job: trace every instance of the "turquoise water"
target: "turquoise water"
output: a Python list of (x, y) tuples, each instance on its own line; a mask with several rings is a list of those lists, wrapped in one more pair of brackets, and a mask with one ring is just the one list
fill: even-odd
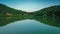
[(35, 20), (27, 19), (26, 20), (22, 20), (13, 22), (1, 27), (0, 28), (0, 34), (60, 34), (60, 28), (58, 27), (51, 26), (46, 24), (44, 24)]

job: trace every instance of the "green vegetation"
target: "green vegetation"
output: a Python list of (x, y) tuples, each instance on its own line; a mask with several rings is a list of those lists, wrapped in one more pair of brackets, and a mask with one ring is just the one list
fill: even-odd
[(57, 6), (53, 6), (46, 8), (42, 9), (38, 11), (34, 12), (33, 13), (37, 19), (36, 20), (40, 21), (47, 24), (54, 26), (59, 26), (60, 28), (60, 5), (55, 5)]
[(57, 5), (45, 8), (34, 12), (30, 12), (30, 13), (20, 10), (18, 10), (14, 9), (2, 4), (0, 4), (0, 26), (3, 26), (7, 24), (18, 20), (29, 19), (33, 19), (44, 23), (47, 24), (54, 26), (59, 26), (60, 28), (60, 5)]

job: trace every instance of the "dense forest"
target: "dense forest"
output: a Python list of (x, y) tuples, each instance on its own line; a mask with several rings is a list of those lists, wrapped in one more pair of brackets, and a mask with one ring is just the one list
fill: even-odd
[[(48, 7), (34, 12), (26, 12), (21, 10), (18, 10), (13, 8), (11, 8), (3, 4), (0, 4), (0, 22), (3, 22), (4, 20), (7, 20), (6, 18), (8, 18), (10, 20), (9, 22), (12, 21), (10, 19), (12, 19), (14, 21), (15, 18), (15, 21), (16, 21), (16, 18), (17, 20), (19, 19), (20, 21), (21, 19), (33, 19), (50, 25), (53, 25), (53, 26), (60, 26), (60, 5), (55, 5), (55, 6)], [(2, 23), (0, 23), (0, 26)], [(5, 22), (8, 23), (8, 22)], [(5, 19), (4, 19), (5, 18)], [(4, 20), (3, 19), (4, 19)], [(4, 24), (5, 24), (5, 23)]]
[(8, 16), (8, 17), (12, 16), (23, 15), (27, 14), (27, 12), (20, 10), (14, 9), (7, 6), (3, 4), (0, 4), (0, 16)]
[[(43, 23), (49, 24), (54, 26), (60, 26), (60, 5), (55, 5), (55, 6), (48, 7), (34, 12), (32, 14), (34, 14), (35, 17), (37, 17), (35, 18), (36, 20), (42, 21)], [(37, 18), (37, 19), (36, 18)]]

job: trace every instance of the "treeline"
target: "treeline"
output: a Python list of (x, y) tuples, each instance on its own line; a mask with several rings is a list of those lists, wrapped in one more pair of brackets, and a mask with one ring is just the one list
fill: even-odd
[[(48, 7), (34, 12), (31, 12), (29, 13), (21, 10), (16, 10), (16, 9), (11, 8), (3, 4), (0, 4), (0, 20), (2, 20), (2, 23), (4, 19), (3, 18), (6, 18), (9, 17), (9, 19), (11, 18), (11, 19), (13, 18), (13, 20), (16, 19), (18, 20), (18, 19), (21, 20), (21, 19), (34, 19), (38, 21), (40, 21), (47, 24), (54, 25), (54, 26), (60, 26), (60, 5), (55, 5), (55, 6)], [(0, 22), (1, 22), (1, 21)]]
[(44, 23), (56, 26), (60, 26), (60, 5), (56, 5), (54, 6), (48, 7), (34, 12), (33, 11), (32, 15), (33, 13), (36, 18), (35, 19), (40, 21)]
[(18, 15), (22, 15), (27, 14), (25, 11), (19, 10), (14, 9), (2, 4), (0, 4), (0, 16), (12, 16), (16, 15), (14, 16)]
[(17, 16), (22, 15), (27, 16), (25, 15), (29, 16), (29, 14), (32, 18), (32, 16), (36, 17), (45, 18), (43, 19), (48, 18), (53, 18), (58, 17), (56, 18), (60, 17), (60, 5), (57, 5), (45, 8), (34, 12), (29, 13), (21, 10), (17, 10), (9, 7), (3, 4), (0, 4), (0, 16), (4, 15), (9, 16), (14, 16), (15, 14), (15, 16), (19, 15)]

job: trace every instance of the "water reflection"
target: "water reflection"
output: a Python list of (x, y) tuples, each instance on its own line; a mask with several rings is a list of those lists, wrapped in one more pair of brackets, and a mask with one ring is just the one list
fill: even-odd
[(0, 26), (4, 26), (10, 23), (20, 20), (25, 20), (23, 18), (13, 17), (0, 17)]
[(42, 23), (35, 20), (27, 19), (23, 20), (21, 20), (19, 21), (13, 22), (5, 26), (1, 27), (0, 28), (0, 34), (60, 34), (60, 28), (47, 25)]
[[(29, 18), (25, 18), (13, 17), (0, 17), (0, 27), (3, 26), (7, 25), (7, 24), (11, 23), (22, 20), (27, 19), (31, 19)], [(43, 20), (45, 19), (37, 18), (32, 18), (32, 19), (40, 22), (43, 23), (53, 26), (60, 27), (60, 23), (54, 23), (46, 21)]]

